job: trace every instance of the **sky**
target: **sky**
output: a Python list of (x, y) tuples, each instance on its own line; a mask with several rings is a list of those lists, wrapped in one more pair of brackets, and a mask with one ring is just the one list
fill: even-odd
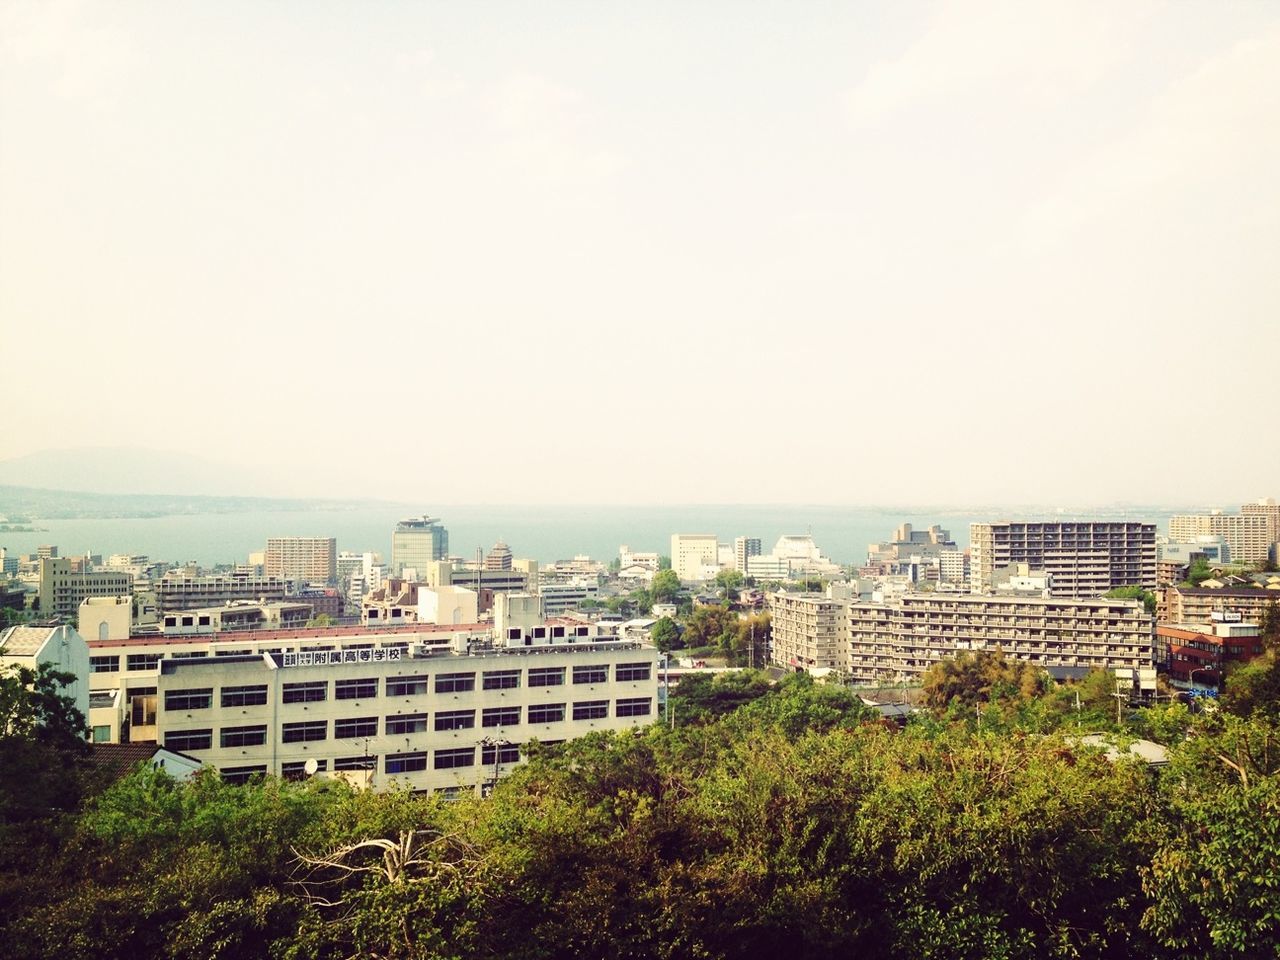
[(0, 374), (5, 395), (0, 460), (52, 449), (137, 447), (197, 456), (260, 478), (262, 492), (476, 503), (1233, 503), (1280, 493), (1280, 430), (1275, 429), (1280, 313), (1280, 4), (1235, 2), (781, 3), (2, 3), (0, 7)]

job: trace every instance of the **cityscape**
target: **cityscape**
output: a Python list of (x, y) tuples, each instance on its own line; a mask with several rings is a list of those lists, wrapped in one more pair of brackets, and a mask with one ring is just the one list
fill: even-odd
[(562, 960), (1042, 960), (1259, 960), (1280, 957), (1280, 432), (1273, 427), (1280, 339), (1280, 4), (923, 1), (898, 4), (461, 4), (0, 0), (0, 364), (7, 402), (0, 437), (0, 960)]

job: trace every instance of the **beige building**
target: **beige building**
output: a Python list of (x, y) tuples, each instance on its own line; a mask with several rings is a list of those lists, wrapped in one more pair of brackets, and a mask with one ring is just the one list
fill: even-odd
[(1206, 624), (1214, 622), (1214, 614), (1238, 616), (1245, 621), (1258, 623), (1272, 605), (1280, 606), (1280, 586), (1265, 589), (1241, 588), (1185, 588), (1174, 585), (1166, 588), (1159, 596), (1158, 615), (1160, 622), (1175, 624)]
[(1263, 498), (1256, 501), (1242, 505), (1241, 513), (1245, 515), (1258, 515), (1266, 517), (1269, 523), (1267, 537), (1271, 545), (1272, 559), (1280, 563), (1280, 503), (1273, 498)]
[(79, 634), (87, 639), (110, 640), (125, 639), (130, 636), (132, 629), (132, 599), (128, 596), (89, 597), (79, 605), (77, 622)]
[(673, 570), (681, 581), (690, 582), (703, 582), (714, 578), (719, 569), (718, 556), (718, 543), (715, 534), (676, 534), (671, 536), (671, 562)]
[(1156, 524), (1130, 521), (1004, 521), (996, 523), (971, 523), (970, 580), (973, 593), (986, 593), (993, 589), (996, 570), (1023, 562), (1034, 570), (1042, 570), (1050, 576), (1053, 597), (1095, 598), (1115, 588), (1134, 586), (1152, 590), (1157, 584)]
[(772, 620), (771, 662), (791, 670), (806, 671), (825, 669), (844, 669), (847, 661), (846, 603), (817, 594), (794, 594), (779, 592), (768, 594), (767, 601)]
[(329, 584), (337, 582), (337, 559), (336, 540), (332, 538), (281, 537), (267, 539), (262, 571), (269, 577), (277, 577), (292, 581)]
[(152, 583), (158, 613), (220, 606), (240, 601), (279, 602), (286, 598), (287, 584), (283, 578), (276, 576), (261, 576), (245, 573), (226, 575), (197, 576), (182, 572), (172, 572)]
[(81, 602), (90, 597), (111, 597), (132, 595), (133, 577), (128, 573), (111, 571), (83, 572), (75, 569), (75, 562), (70, 558), (44, 557), (39, 560), (39, 601), (41, 615), (71, 619), (77, 616)]
[(377, 788), (402, 783), (416, 790), (466, 791), (485, 788), (519, 761), (519, 746), (533, 739), (554, 743), (595, 731), (627, 729), (654, 721), (657, 709), (657, 651), (650, 646), (598, 637), (592, 625), (561, 620), (523, 626), (508, 623), (499, 640), (482, 624), (369, 629), (337, 628), (176, 641), (136, 638), (124, 644), (93, 644), (90, 679), (102, 705), (93, 723), (128, 740), (153, 740), (214, 765), (228, 781), (241, 781), (262, 773), (302, 778), (311, 760), (318, 775), (343, 777)]
[(1207, 514), (1171, 516), (1169, 524), (1169, 540), (1176, 542), (1193, 542), (1201, 537), (1219, 537), (1228, 546), (1232, 562), (1245, 565), (1256, 565), (1265, 563), (1275, 542), (1272, 536), (1272, 520), (1269, 514), (1263, 513), (1226, 514), (1216, 511)]
[(933, 664), (966, 651), (1002, 649), (1008, 657), (1034, 663), (1058, 674), (1093, 669), (1152, 667), (1154, 621), (1140, 601), (968, 595), (920, 593), (904, 595), (883, 603), (859, 601), (847, 604), (848, 670), (855, 679), (870, 682), (919, 677)]

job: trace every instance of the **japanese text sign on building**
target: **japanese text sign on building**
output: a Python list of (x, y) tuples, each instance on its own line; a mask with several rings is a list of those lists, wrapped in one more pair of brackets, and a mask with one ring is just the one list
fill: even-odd
[(281, 655), (281, 667), (339, 665), (398, 661), (403, 658), (404, 651), (396, 646), (388, 649), (354, 649), (330, 651), (316, 651), (286, 652)]

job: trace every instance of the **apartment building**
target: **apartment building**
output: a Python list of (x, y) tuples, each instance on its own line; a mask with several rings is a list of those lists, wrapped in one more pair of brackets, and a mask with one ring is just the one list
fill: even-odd
[(101, 703), (93, 718), (97, 736), (123, 735), (123, 740), (153, 740), (214, 765), (227, 780), (242, 781), (260, 773), (303, 777), (310, 759), (323, 775), (347, 776), (375, 788), (404, 783), (416, 790), (469, 790), (487, 786), (519, 760), (519, 746), (529, 741), (558, 742), (595, 731), (627, 729), (654, 721), (657, 707), (657, 651), (650, 646), (600, 637), (589, 624), (555, 621), (504, 628), (498, 640), (482, 625), (280, 632), (272, 638), (254, 634), (197, 643), (135, 638), (124, 644), (93, 644), (90, 678)]
[(1106, 669), (1151, 667), (1153, 658), (1153, 620), (1140, 601), (923, 593), (902, 595), (884, 602), (855, 601), (846, 605), (847, 669), (856, 681), (873, 682), (906, 678), (917, 679), (933, 664), (963, 652), (1002, 649), (1006, 656), (1037, 664), (1055, 674), (1070, 675), (1094, 668)]
[(1165, 588), (1158, 596), (1158, 619), (1163, 623), (1186, 624), (1208, 624), (1223, 616), (1237, 617), (1248, 622), (1259, 622), (1271, 606), (1280, 607), (1280, 589), (1185, 587), (1174, 585)]
[(1099, 596), (1115, 588), (1132, 586), (1153, 589), (1157, 581), (1156, 524), (1133, 521), (1006, 521), (971, 524), (970, 581), (974, 593), (987, 593), (993, 588), (996, 570), (1014, 564), (1024, 563), (1035, 570), (1044, 570), (1051, 578), (1051, 594), (1055, 597), (1089, 598)]
[(719, 570), (718, 555), (718, 543), (715, 534), (676, 534), (671, 536), (671, 561), (673, 570), (681, 581), (690, 582), (702, 582), (713, 579)]
[(1267, 517), (1269, 525), (1266, 539), (1272, 544), (1272, 559), (1280, 561), (1280, 530), (1280, 503), (1273, 498), (1263, 498), (1241, 506), (1241, 513), (1245, 515), (1257, 515)]
[(449, 543), (448, 532), (439, 519), (424, 516), (404, 519), (397, 524), (392, 535), (392, 549), (390, 571), (391, 576), (401, 577), (406, 569), (417, 570), (420, 578), (432, 562), (446, 559), (449, 554)]
[(152, 583), (158, 613), (222, 606), (239, 601), (281, 602), (287, 597), (287, 581), (281, 577), (240, 573), (221, 575), (197, 576), (184, 571), (174, 571)]
[(1218, 510), (1205, 514), (1171, 516), (1169, 524), (1169, 540), (1177, 542), (1193, 542), (1201, 537), (1218, 537), (1228, 545), (1233, 564), (1258, 565), (1267, 561), (1275, 542), (1272, 535), (1273, 523), (1270, 514), (1263, 512), (1257, 513), (1225, 514)]
[(760, 556), (762, 552), (762, 546), (760, 538), (746, 537), (736, 537), (734, 543), (734, 569), (746, 575), (748, 570), (749, 561), (753, 557)]
[(776, 592), (766, 596), (772, 620), (772, 640), (770, 659), (772, 663), (794, 671), (810, 671), (824, 669), (844, 669), (847, 661), (846, 603), (818, 594), (795, 594)]
[(268, 538), (263, 562), (264, 574), (269, 577), (278, 577), (286, 580), (322, 584), (336, 583), (338, 574), (336, 539), (330, 538), (280, 537), (282, 538)]
[(44, 617), (75, 618), (81, 604), (88, 597), (127, 596), (132, 594), (134, 578), (130, 573), (115, 571), (88, 571), (71, 558), (48, 556), (39, 558), (39, 610)]

